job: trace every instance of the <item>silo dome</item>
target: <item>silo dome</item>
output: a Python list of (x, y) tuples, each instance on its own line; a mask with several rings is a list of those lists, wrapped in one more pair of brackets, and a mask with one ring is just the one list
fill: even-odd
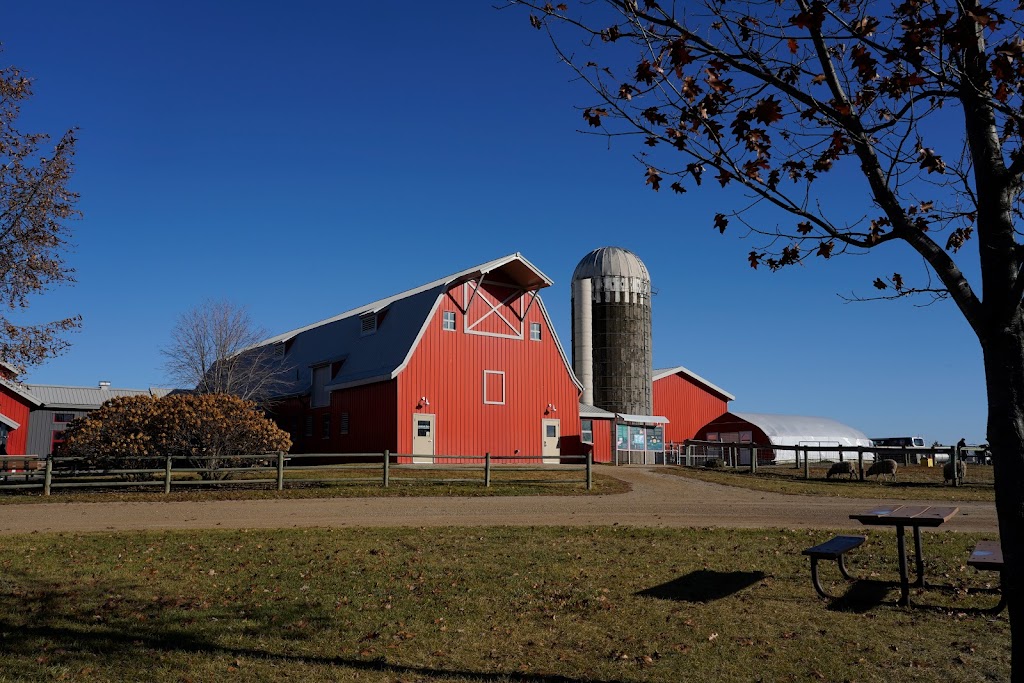
[(572, 279), (573, 368), (584, 387), (582, 402), (613, 412), (634, 415), (650, 415), (652, 408), (652, 363), (651, 282), (647, 268), (635, 254), (620, 247), (603, 247), (590, 252), (577, 265)]
[(637, 256), (628, 250), (618, 247), (602, 247), (587, 254), (578, 264), (573, 275), (573, 280), (606, 276), (618, 276), (638, 278), (649, 282), (650, 278), (647, 268)]

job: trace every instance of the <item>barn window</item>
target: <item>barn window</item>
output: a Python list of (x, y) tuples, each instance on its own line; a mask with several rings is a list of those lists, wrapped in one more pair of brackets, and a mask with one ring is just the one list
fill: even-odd
[(322, 418), (321, 430), (323, 439), (330, 439), (330, 424), (331, 420), (330, 415), (323, 415)]
[(349, 412), (342, 412), (340, 416), (339, 426), (339, 431), (341, 435), (347, 435), (349, 432)]
[(54, 422), (61, 423), (66, 423), (71, 421), (74, 419), (75, 415), (71, 413), (54, 413)]
[(323, 407), (329, 405), (330, 401), (329, 393), (326, 388), (331, 378), (331, 365), (323, 365), (312, 369), (312, 386), (310, 402), (310, 407)]
[(304, 433), (306, 437), (313, 437), (313, 416), (308, 414), (305, 418), (305, 428)]
[(530, 323), (530, 340), (535, 341), (541, 341), (541, 323)]
[(444, 311), (442, 317), (442, 329), (445, 331), (456, 331), (456, 315), (454, 311)]
[(593, 435), (593, 420), (581, 420), (581, 440), (583, 443), (594, 444)]
[(501, 371), (484, 370), (483, 379), (483, 399), (484, 404), (502, 405), (505, 404), (505, 373)]

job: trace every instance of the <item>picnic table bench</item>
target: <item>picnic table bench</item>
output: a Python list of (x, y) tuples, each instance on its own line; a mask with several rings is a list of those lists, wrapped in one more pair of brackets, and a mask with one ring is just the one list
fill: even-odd
[(995, 614), (1000, 612), (1006, 607), (1006, 594), (1003, 588), (1003, 555), (1000, 542), (984, 540), (978, 542), (968, 559), (967, 564), (981, 570), (999, 571), (1000, 577), (1000, 599), (997, 605), (988, 611)]
[(802, 554), (811, 557), (811, 576), (813, 585), (818, 594), (827, 599), (833, 598), (826, 593), (820, 583), (817, 564), (820, 559), (835, 560), (842, 576), (848, 580), (853, 580), (846, 567), (844, 557), (846, 553), (866, 542), (866, 537), (860, 536), (839, 535), (824, 543), (805, 549)]

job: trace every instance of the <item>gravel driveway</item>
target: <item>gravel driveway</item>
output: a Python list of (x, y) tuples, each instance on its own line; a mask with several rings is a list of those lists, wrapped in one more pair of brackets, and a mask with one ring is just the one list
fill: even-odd
[[(848, 518), (849, 514), (881, 503), (876, 499), (825, 498), (767, 493), (703, 482), (656, 472), (651, 467), (602, 467), (599, 471), (630, 483), (634, 489), (626, 494), (591, 496), (348, 498), (191, 502), (153, 502), (8, 505), (0, 507), (0, 534), (39, 532), (71, 532), (207, 528), (390, 527), (541, 525), (613, 525), (671, 527), (703, 527), (864, 528)], [(998, 527), (993, 503), (959, 502), (960, 513), (941, 528), (947, 530), (995, 533)]]

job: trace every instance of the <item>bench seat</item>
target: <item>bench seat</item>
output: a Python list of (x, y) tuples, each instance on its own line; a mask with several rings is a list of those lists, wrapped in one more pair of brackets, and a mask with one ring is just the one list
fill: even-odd
[[(978, 542), (968, 559), (967, 564), (980, 570), (1000, 571), (1000, 584), (1002, 583), (1002, 573), (1004, 566), (1002, 548), (998, 541), (983, 540)], [(1006, 594), (1004, 588), (1000, 585), (1000, 601), (994, 608), (985, 611), (996, 615), (1006, 607)]]
[(818, 561), (823, 559), (836, 561), (841, 574), (846, 580), (853, 580), (853, 577), (849, 574), (845, 565), (844, 554), (863, 544), (866, 540), (866, 536), (853, 536), (839, 535), (821, 544), (803, 550), (802, 554), (811, 557), (811, 573), (812, 583), (817, 593), (827, 599), (832, 597), (825, 592), (820, 583), (817, 565)]

